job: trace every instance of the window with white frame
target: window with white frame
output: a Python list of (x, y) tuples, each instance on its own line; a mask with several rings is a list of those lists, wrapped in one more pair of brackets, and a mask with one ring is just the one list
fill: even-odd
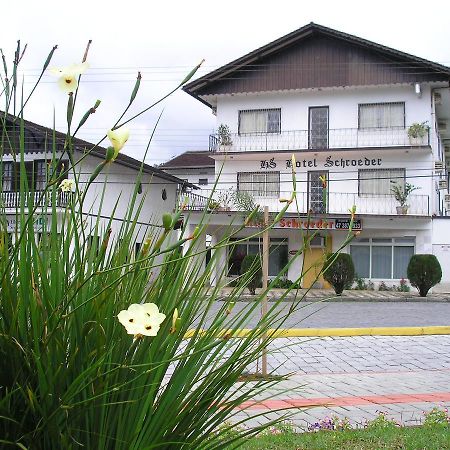
[(359, 129), (376, 128), (382, 128), (405, 127), (405, 102), (391, 102), (389, 103), (384, 103), (362, 104), (359, 105)]
[[(236, 276), (241, 275), (241, 265), (243, 260), (246, 255), (258, 254), (262, 253), (262, 238), (252, 238), (231, 246), (227, 249), (229, 253), (228, 258), (228, 274), (231, 276)], [(270, 238), (269, 257), (269, 277), (276, 277), (287, 264), (288, 262), (288, 240), (284, 238)], [(237, 240), (237, 238), (230, 241)]]
[(407, 277), (407, 268), (410, 258), (415, 252), (415, 237), (405, 237), (403, 238), (362, 238), (351, 242), (350, 249), (350, 253), (354, 263), (357, 275), (362, 278), (387, 279), (399, 279)]
[(280, 172), (276, 171), (270, 172), (238, 172), (237, 177), (237, 183), (238, 191), (243, 192), (247, 192), (254, 197), (279, 197), (280, 189)]
[(405, 183), (406, 170), (403, 168), (396, 168), (394, 169), (362, 169), (358, 170), (358, 192), (360, 196), (367, 195), (392, 195), (391, 189), (394, 183), (404, 187)]
[(256, 133), (281, 133), (281, 109), (257, 109), (255, 110), (243, 110), (239, 111), (239, 134)]

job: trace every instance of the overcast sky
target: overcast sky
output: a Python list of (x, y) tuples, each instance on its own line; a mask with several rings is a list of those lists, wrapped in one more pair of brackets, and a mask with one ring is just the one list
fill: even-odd
[[(197, 75), (202, 75), (238, 57), (313, 21), (319, 24), (352, 34), (446, 65), (450, 65), (450, 1), (418, 2), (324, 0), (312, 2), (286, 0), (272, 1), (215, 0), (203, 1), (111, 1), (81, 0), (69, 2), (46, 0), (22, 0), (15, 2), (2, 2), (2, 24), (0, 28), (0, 46), (6, 54), (8, 62), (12, 62), (16, 39), (29, 45), (22, 64), (26, 92), (30, 89), (52, 45), (59, 45), (50, 66), (64, 66), (81, 61), (87, 41), (93, 39), (88, 59), (90, 68), (83, 77), (77, 108), (77, 119), (99, 98), (103, 104), (87, 123), (79, 136), (95, 143), (116, 120), (127, 103), (139, 69), (143, 77), (140, 91), (131, 113), (138, 112), (174, 87), (203, 57), (206, 61)], [(216, 126), (211, 110), (180, 90), (163, 103), (130, 124), (131, 139), (123, 151), (134, 157), (142, 158), (146, 144), (157, 117), (164, 108), (161, 121), (151, 145), (148, 162), (158, 164), (186, 150), (207, 150), (209, 132)], [(52, 127), (54, 110), (57, 128), (64, 132), (66, 95), (59, 91), (54, 77), (47, 75), (26, 110), (26, 119)]]

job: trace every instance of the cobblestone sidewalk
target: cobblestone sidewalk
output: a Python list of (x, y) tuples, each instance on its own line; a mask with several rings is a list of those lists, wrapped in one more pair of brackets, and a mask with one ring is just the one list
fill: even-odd
[(294, 413), (291, 419), (295, 425), (304, 429), (310, 424), (331, 415), (349, 418), (352, 424), (359, 425), (376, 417), (380, 411), (406, 425), (417, 424), (423, 419), (423, 412), (431, 410), (435, 406), (450, 407), (450, 336), (442, 336), (372, 336), (337, 338), (330, 337), (313, 339), (301, 338), (284, 338), (275, 340), (269, 358), (270, 367), (280, 374), (296, 372), (278, 386), (279, 391), (269, 392), (263, 397), (275, 396), (270, 400), (260, 402), (257, 397), (246, 405), (250, 409), (238, 412), (236, 419), (264, 413), (250, 420), (253, 425), (286, 413), (273, 411), (280, 408), (293, 408)]

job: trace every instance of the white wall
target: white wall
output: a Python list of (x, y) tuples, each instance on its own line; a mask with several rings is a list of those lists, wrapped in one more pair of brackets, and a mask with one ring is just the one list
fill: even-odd
[(450, 218), (446, 217), (447, 218), (434, 218), (432, 224), (432, 252), (438, 259), (441, 265), (442, 271), (442, 284), (446, 285), (450, 290)]
[(214, 185), (215, 177), (215, 172), (214, 168), (181, 168), (173, 169), (167, 168), (169, 169), (161, 169), (166, 172), (195, 185), (199, 185), (199, 179), (208, 179), (208, 186), (211, 187)]
[(238, 132), (238, 110), (250, 109), (281, 108), (281, 131), (296, 130), (308, 130), (308, 108), (312, 106), (329, 106), (329, 129), (358, 128), (358, 103), (405, 102), (405, 121), (407, 126), (415, 122), (427, 121), (431, 124), (432, 116), (430, 96), (430, 87), (424, 83), (421, 98), (416, 95), (413, 86), (374, 87), (314, 90), (301, 92), (268, 93), (226, 96), (227, 95), (218, 96), (217, 109), (217, 125), (227, 124), (233, 134)]

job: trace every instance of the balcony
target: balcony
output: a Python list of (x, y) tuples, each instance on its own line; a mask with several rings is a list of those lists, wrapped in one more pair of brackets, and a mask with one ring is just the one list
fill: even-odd
[[(52, 192), (47, 192), (42, 197), (42, 191), (37, 191), (26, 196), (25, 197), (25, 207), (28, 208), (31, 199), (31, 205), (40, 207), (40, 208), (52, 206)], [(21, 207), (21, 196), (20, 192), (9, 191), (0, 193), (0, 208), (9, 209), (17, 209)], [(63, 192), (59, 191), (56, 195), (56, 207), (63, 208), (68, 205), (73, 195), (73, 192)]]
[(307, 130), (299, 130), (283, 131), (279, 133), (248, 133), (244, 134), (230, 133), (231, 145), (222, 145), (217, 134), (209, 136), (209, 151), (214, 152), (245, 152), (276, 151), (287, 151), (343, 149), (398, 147), (421, 147), (430, 145), (429, 134), (421, 138), (408, 138), (408, 127), (403, 128), (373, 128), (365, 129), (351, 128), (329, 129), (327, 135), (313, 135)]
[[(328, 194), (328, 198), (326, 206), (321, 201), (313, 203), (309, 201), (308, 192), (297, 192), (296, 196), (298, 205), (298, 211), (295, 202), (289, 206), (287, 213), (296, 213), (307, 214), (310, 209), (313, 214), (335, 214), (348, 215), (351, 207), (356, 204), (356, 210), (358, 215), (382, 215), (393, 216), (398, 215), (397, 209), (398, 203), (392, 195), (368, 195), (360, 196), (356, 193), (348, 193), (332, 192)], [(183, 193), (179, 194), (179, 205), (184, 204), (185, 209), (192, 211), (203, 211), (209, 203), (211, 191), (205, 190)], [(409, 216), (430, 216), (429, 195), (410, 195), (408, 202), (409, 207), (408, 212)], [(280, 192), (279, 197), (254, 197), (255, 202), (262, 206), (268, 206), (270, 212), (279, 212), (285, 205), (285, 203), (280, 203), (278, 198), (290, 198), (292, 191)], [(227, 207), (220, 206), (214, 209), (215, 212), (226, 211), (236, 211), (235, 206)], [(214, 199), (220, 199), (221, 195), (221, 190), (215, 190), (211, 198)]]

